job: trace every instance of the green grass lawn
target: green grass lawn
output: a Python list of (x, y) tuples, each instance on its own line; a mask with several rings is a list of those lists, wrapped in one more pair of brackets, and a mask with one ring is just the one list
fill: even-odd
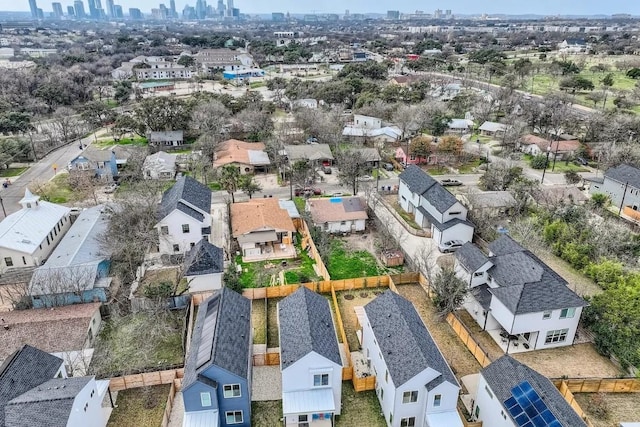
[(254, 335), (253, 344), (266, 344), (266, 303), (265, 299), (257, 299), (252, 301), (252, 325), (255, 331)]
[(251, 402), (251, 425), (254, 427), (272, 427), (282, 425), (281, 419), (283, 415), (282, 412), (282, 403), (281, 399), (276, 401), (255, 401)]
[(119, 391), (117, 397), (116, 406), (111, 414), (108, 422), (107, 427), (156, 427), (161, 424), (170, 388), (170, 385), (159, 385), (159, 386), (135, 388), (126, 390)]
[(306, 199), (302, 197), (294, 197), (293, 200), (296, 207), (300, 213), (304, 212), (305, 210), (306, 203)]
[(212, 182), (208, 184), (208, 187), (213, 191), (220, 191), (222, 188), (220, 184), (221, 183), (216, 182)]
[(471, 161), (459, 166), (458, 169), (459, 173), (464, 174), (471, 173), (475, 173), (474, 169), (481, 165), (483, 163), (480, 159), (476, 159), (476, 160)]
[[(299, 249), (300, 257), (299, 255), (300, 266), (294, 269), (285, 271), (284, 274), (287, 284), (298, 283), (303, 283), (318, 280), (318, 277), (314, 269), (315, 261), (309, 256), (307, 252), (303, 251), (299, 248), (299, 243), (295, 244)], [(297, 242), (301, 242), (301, 236), (298, 234)]]
[(337, 416), (335, 426), (338, 427), (360, 427), (364, 426), (371, 427), (384, 427), (387, 425), (385, 419), (380, 415), (381, 409), (378, 399), (374, 391), (359, 392), (355, 392), (351, 381), (344, 381), (342, 387), (342, 408), (341, 415)]
[(413, 216), (402, 208), (398, 202), (394, 202), (393, 206), (398, 214), (413, 228), (417, 230), (421, 230), (422, 229), (415, 221)]
[(68, 173), (60, 173), (51, 180), (43, 185), (42, 188), (36, 189), (40, 194), (43, 199), (53, 203), (65, 203), (76, 200), (78, 195), (72, 189), (69, 182), (70, 177)]
[(130, 138), (122, 138), (117, 141), (113, 139), (104, 140), (92, 143), (92, 145), (98, 148), (110, 147), (114, 145), (121, 145), (144, 146), (148, 145), (147, 139), (142, 137), (137, 136)]
[(28, 168), (29, 167), (22, 167), (18, 168), (11, 168), (1, 169), (0, 172), (0, 177), (15, 177), (20, 175), (25, 172)]
[(366, 250), (352, 251), (347, 248), (345, 243), (335, 238), (331, 243), (331, 250), (329, 256), (329, 260), (327, 268), (331, 278), (335, 280), (371, 276), (376, 276), (380, 274), (380, 270), (374, 256)]
[(448, 168), (444, 166), (439, 165), (437, 166), (427, 166), (426, 169), (429, 175), (441, 175), (446, 174), (450, 172)]
[(580, 172), (586, 172), (590, 170), (572, 162), (566, 162), (562, 160), (556, 161), (554, 168), (553, 161), (550, 160), (549, 165), (547, 168), (547, 173), (564, 173), (569, 171)]

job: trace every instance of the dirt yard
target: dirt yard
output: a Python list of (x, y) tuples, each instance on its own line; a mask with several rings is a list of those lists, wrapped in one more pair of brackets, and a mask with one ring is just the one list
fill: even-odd
[(590, 403), (593, 394), (587, 393), (576, 393), (574, 396), (581, 407), (587, 414), (594, 427), (618, 427), (620, 422), (636, 421), (640, 420), (640, 405), (637, 404), (640, 402), (640, 393), (602, 393), (604, 399), (605, 405), (608, 410), (608, 416), (605, 418), (599, 418), (595, 416), (594, 409)]
[(571, 289), (579, 295), (584, 296), (596, 295), (602, 292), (602, 289), (593, 281), (573, 268), (568, 263), (551, 253), (542, 250), (536, 252), (536, 255), (568, 282)]
[(277, 303), (284, 298), (269, 298), (267, 301), (267, 348), (274, 348), (279, 347), (279, 335), (277, 319), (278, 314), (277, 311)]
[(457, 378), (467, 375), (480, 372), (481, 367), (474, 357), (459, 339), (453, 330), (445, 320), (439, 316), (432, 303), (428, 298), (422, 287), (418, 284), (410, 284), (406, 285), (398, 285), (397, 288), (400, 294), (411, 301), (414, 305), (453, 371)]
[(364, 306), (376, 296), (388, 289), (382, 288), (372, 288), (349, 291), (344, 291), (336, 292), (336, 296), (350, 350), (355, 351), (361, 347), (356, 334), (357, 326), (357, 317), (354, 310), (355, 306)]

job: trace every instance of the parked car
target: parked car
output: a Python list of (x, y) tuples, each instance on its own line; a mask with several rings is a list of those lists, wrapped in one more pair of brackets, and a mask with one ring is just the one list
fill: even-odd
[(372, 181), (374, 178), (372, 176), (368, 175), (364, 175), (364, 176), (357, 177), (357, 180), (360, 181)]
[(588, 165), (588, 161), (582, 157), (576, 157), (575, 161), (581, 165), (586, 166)]
[(388, 171), (393, 171), (395, 169), (393, 164), (389, 163), (384, 163), (383, 166), (384, 169)]
[(308, 187), (297, 187), (294, 192), (295, 196), (303, 196), (320, 195), (322, 194), (322, 190), (318, 188)]
[(463, 185), (463, 183), (457, 180), (451, 179), (444, 179), (440, 181), (443, 186), (458, 186)]
[(332, 168), (329, 166), (324, 166), (323, 164), (322, 168), (322, 172), (325, 174), (332, 174)]
[(454, 252), (464, 244), (462, 241), (458, 240), (449, 240), (451, 241), (444, 242), (439, 244), (438, 247), (439, 251), (443, 253), (449, 253)]

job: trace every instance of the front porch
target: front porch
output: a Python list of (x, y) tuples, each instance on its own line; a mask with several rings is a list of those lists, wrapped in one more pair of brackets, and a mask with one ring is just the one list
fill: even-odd
[[(294, 245), (290, 244), (275, 242), (267, 242), (265, 243), (257, 244), (255, 248), (253, 248), (249, 251), (243, 250), (242, 262), (254, 262), (284, 259), (291, 259), (297, 257), (296, 249)], [(255, 249), (259, 249), (260, 253)]]

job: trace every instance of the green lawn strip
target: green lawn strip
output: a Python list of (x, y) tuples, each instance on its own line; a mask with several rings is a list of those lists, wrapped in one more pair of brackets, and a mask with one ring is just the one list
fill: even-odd
[(42, 189), (39, 190), (43, 199), (53, 203), (65, 203), (76, 200), (78, 194), (73, 191), (69, 183), (69, 174), (65, 173), (61, 173), (45, 184), (44, 184)]
[(267, 301), (267, 348), (274, 348), (279, 347), (279, 343), (278, 320), (277, 305), (279, 301), (284, 298), (269, 298)]
[(0, 170), (0, 177), (13, 177), (18, 176), (25, 172), (28, 168), (29, 167), (10, 168), (12, 167), (9, 168)]
[(293, 200), (296, 207), (300, 213), (304, 212), (305, 210), (306, 203), (306, 199), (302, 197), (294, 197)]
[(430, 166), (426, 168), (429, 175), (441, 175), (446, 174), (450, 172), (449, 169), (443, 166)]
[(282, 425), (281, 420), (283, 416), (282, 409), (282, 403), (281, 399), (276, 401), (255, 401), (251, 402), (251, 407), (252, 411), (251, 416), (251, 425), (254, 427), (272, 427)]
[(479, 158), (475, 160), (471, 161), (459, 166), (458, 169), (459, 173), (463, 174), (472, 173), (473, 173), (475, 168), (476, 168), (482, 164), (482, 162)]
[(156, 427), (161, 424), (170, 388), (170, 385), (161, 385), (150, 387), (142, 387), (119, 391), (117, 397), (117, 406), (113, 409), (108, 422), (107, 427)]
[(255, 332), (254, 335), (254, 344), (266, 344), (266, 313), (266, 301), (263, 299), (256, 299), (252, 301), (252, 324)]
[(336, 239), (331, 242), (331, 251), (329, 257), (329, 262), (327, 268), (332, 279), (336, 280), (354, 278), (369, 276), (377, 276), (380, 272), (377, 262), (373, 255), (366, 250), (354, 251), (350, 251), (346, 248), (344, 243)]
[(98, 148), (103, 148), (110, 147), (114, 145), (121, 145), (144, 146), (148, 145), (147, 139), (142, 137), (134, 137), (132, 138), (122, 138), (117, 141), (113, 139), (104, 140), (92, 143), (92, 145)]
[(374, 390), (363, 392), (355, 392), (352, 384), (349, 380), (342, 383), (342, 408), (341, 415), (337, 416), (335, 426), (338, 427), (360, 427), (364, 426), (371, 427), (384, 427), (387, 425), (385, 419), (380, 414), (382, 410)]
[(208, 184), (208, 187), (213, 191), (220, 191), (222, 188), (220, 183), (216, 182), (212, 182)]
[(421, 228), (415, 221), (412, 215), (402, 209), (402, 208), (397, 202), (393, 204), (393, 206), (396, 211), (411, 227), (415, 229), (420, 230)]

